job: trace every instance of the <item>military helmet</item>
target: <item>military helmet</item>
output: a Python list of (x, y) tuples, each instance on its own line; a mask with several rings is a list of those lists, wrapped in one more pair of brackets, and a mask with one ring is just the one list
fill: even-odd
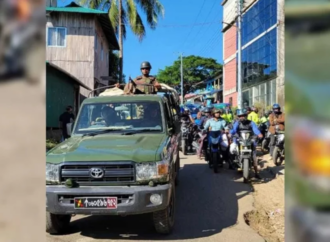
[(145, 61), (141, 63), (141, 65), (140, 69), (147, 68), (151, 69), (152, 68), (150, 62), (146, 61)]

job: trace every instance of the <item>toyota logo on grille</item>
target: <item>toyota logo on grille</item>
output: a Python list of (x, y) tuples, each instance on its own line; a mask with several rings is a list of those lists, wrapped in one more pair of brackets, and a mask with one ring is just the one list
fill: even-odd
[(93, 178), (103, 178), (104, 176), (104, 170), (101, 168), (91, 168), (90, 171), (90, 176)]

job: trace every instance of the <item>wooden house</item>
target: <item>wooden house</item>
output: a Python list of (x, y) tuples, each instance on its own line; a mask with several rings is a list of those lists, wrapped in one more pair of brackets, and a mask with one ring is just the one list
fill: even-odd
[[(109, 69), (109, 53), (120, 48), (119, 47), (116, 36), (109, 19), (108, 13), (99, 10), (86, 8), (80, 6), (73, 2), (67, 6), (59, 7), (51, 1), (48, 1), (48, 5), (46, 5), (46, 14), (47, 18), (46, 27), (46, 61), (64, 70), (69, 73), (91, 89), (108, 84), (108, 82), (101, 79), (102, 76), (110, 76)], [(90, 91), (80, 85), (80, 104), (88, 95)]]

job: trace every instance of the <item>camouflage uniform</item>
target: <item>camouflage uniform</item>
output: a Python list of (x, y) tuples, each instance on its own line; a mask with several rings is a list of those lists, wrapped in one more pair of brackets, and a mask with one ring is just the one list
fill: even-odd
[(153, 84), (153, 85), (158, 83), (155, 77), (150, 75), (147, 77), (142, 75), (137, 77), (133, 80), (136, 85), (136, 89), (144, 93), (148, 94), (155, 93), (157, 91), (155, 87), (154, 86), (140, 85), (143, 84)]

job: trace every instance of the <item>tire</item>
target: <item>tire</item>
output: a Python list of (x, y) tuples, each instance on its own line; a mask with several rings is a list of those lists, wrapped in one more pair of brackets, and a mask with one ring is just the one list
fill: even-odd
[(244, 159), (243, 162), (243, 177), (244, 183), (247, 183), (249, 179), (249, 159)]
[(170, 234), (172, 231), (174, 226), (175, 214), (175, 186), (172, 186), (172, 191), (169, 206), (164, 209), (153, 213), (153, 223), (156, 231), (161, 234)]
[(218, 173), (218, 171), (219, 157), (218, 152), (214, 152), (212, 155), (213, 167), (214, 173)]
[(278, 166), (282, 165), (283, 161), (283, 159), (280, 154), (279, 149), (279, 148), (275, 146), (273, 152), (273, 161), (276, 166)]
[(265, 138), (262, 142), (261, 146), (263, 153), (265, 150), (269, 150), (266, 148), (267, 142), (267, 141)]
[(51, 234), (60, 234), (66, 232), (69, 227), (70, 222), (71, 218), (71, 215), (59, 215), (46, 212), (46, 232), (50, 233)]
[(187, 155), (187, 152), (186, 141), (184, 138), (182, 141), (182, 151), (184, 155)]
[(178, 153), (176, 163), (176, 173), (175, 182), (175, 186), (178, 186), (179, 184), (179, 180), (180, 166), (180, 162), (179, 151)]

